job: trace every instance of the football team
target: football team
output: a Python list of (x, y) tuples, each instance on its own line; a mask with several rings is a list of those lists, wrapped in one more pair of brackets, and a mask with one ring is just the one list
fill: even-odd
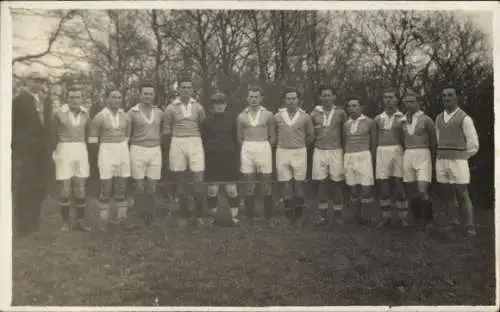
[[(208, 117), (201, 103), (194, 99), (192, 80), (183, 78), (178, 81), (179, 96), (163, 110), (154, 105), (155, 89), (153, 84), (144, 83), (139, 86), (140, 101), (127, 112), (121, 108), (122, 94), (118, 89), (107, 90), (105, 107), (91, 119), (82, 102), (82, 90), (67, 89), (67, 103), (54, 113), (53, 153), (61, 214), (63, 222), (62, 231), (70, 230), (70, 195), (74, 197), (77, 229), (89, 232), (90, 228), (85, 222), (86, 180), (89, 176), (89, 154), (97, 155), (101, 189), (98, 201), (102, 230), (106, 230), (109, 221), (123, 223), (128, 219), (127, 182), (131, 176), (134, 183), (133, 209), (141, 215), (146, 225), (151, 223), (157, 185), (162, 176), (162, 164), (168, 162), (168, 181), (176, 184), (180, 215), (180, 225), (214, 223), (219, 204), (218, 197), (220, 186), (225, 190), (232, 223), (238, 224), (240, 206), (243, 202), (247, 220), (253, 222), (256, 216), (255, 201), (263, 202), (263, 213), (266, 224), (273, 227), (276, 206), (273, 197), (273, 172), (276, 177), (286, 219), (294, 226), (300, 226), (306, 201), (305, 190), (308, 167), (308, 151), (312, 151), (311, 183), (317, 193), (315, 206), (320, 225), (342, 224), (345, 205), (350, 208), (357, 224), (366, 225), (374, 223), (373, 212), (378, 203), (382, 220), (375, 227), (385, 227), (392, 223), (392, 216), (397, 214), (397, 223), (407, 227), (408, 209), (423, 228), (433, 227), (434, 212), (429, 190), (434, 175), (440, 189), (439, 194), (443, 209), (449, 214), (450, 226), (459, 225), (459, 211), (465, 214), (468, 235), (475, 235), (473, 208), (467, 189), (470, 179), (468, 158), (476, 154), (479, 147), (478, 138), (472, 119), (458, 106), (460, 94), (459, 89), (453, 86), (442, 88), (441, 93), (444, 110), (434, 121), (420, 109), (422, 98), (417, 93), (405, 92), (401, 100), (405, 114), (398, 109), (398, 92), (394, 87), (383, 90), (384, 111), (372, 119), (363, 114), (364, 103), (359, 96), (348, 96), (345, 109), (338, 105), (334, 88), (325, 85), (319, 88), (320, 104), (309, 115), (300, 106), (300, 91), (291, 87), (282, 92), (284, 107), (274, 114), (262, 106), (263, 93), (261, 87), (249, 87), (247, 99), (248, 105), (235, 119), (227, 111), (226, 95), (218, 92), (212, 95)], [(242, 176), (244, 201), (240, 201), (237, 185)], [(116, 217), (110, 215), (110, 205), (116, 206)], [(209, 209), (209, 218), (204, 217), (205, 204)], [(261, 191), (256, 193), (255, 184), (261, 184)], [(347, 184), (348, 202), (344, 197)], [(195, 209), (189, 209), (192, 198)]]

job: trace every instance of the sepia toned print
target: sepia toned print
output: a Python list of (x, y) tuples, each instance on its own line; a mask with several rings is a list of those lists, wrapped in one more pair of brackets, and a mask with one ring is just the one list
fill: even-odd
[(201, 307), (459, 305), (493, 305), (495, 297), (494, 212), (494, 123), (492, 30), (485, 29), (477, 16), (491, 20), (492, 15), (469, 11), (366, 10), (177, 10), (141, 8), (131, 9), (49, 9), (10, 8), (13, 35), (12, 82), (12, 258), (13, 306), (178, 306)]

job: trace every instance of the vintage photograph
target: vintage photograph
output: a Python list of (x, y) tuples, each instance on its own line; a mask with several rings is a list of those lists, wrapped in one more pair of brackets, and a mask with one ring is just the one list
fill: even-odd
[(495, 305), (495, 232), (493, 11), (390, 9), (383, 10), (293, 9), (261, 10), (257, 1), (254, 9), (226, 9), (221, 1), (219, 9), (168, 9), (158, 8), (112, 9), (48, 9), (8, 7), (12, 28), (12, 302), (12, 306), (183, 306), (187, 307), (450, 306)]

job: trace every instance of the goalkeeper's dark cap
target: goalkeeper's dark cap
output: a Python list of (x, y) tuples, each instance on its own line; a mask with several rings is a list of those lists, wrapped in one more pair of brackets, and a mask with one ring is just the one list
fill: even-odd
[(226, 96), (224, 93), (218, 92), (214, 94), (213, 94), (211, 98), (211, 102), (212, 104), (217, 103), (221, 103), (225, 102), (227, 97)]

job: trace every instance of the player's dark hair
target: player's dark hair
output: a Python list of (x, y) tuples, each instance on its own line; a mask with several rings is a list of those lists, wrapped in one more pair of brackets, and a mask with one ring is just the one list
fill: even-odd
[(70, 86), (66, 91), (66, 96), (68, 96), (70, 92), (80, 92), (83, 96), (83, 92), (81, 88), (74, 86)]
[(383, 94), (390, 93), (394, 93), (397, 98), (398, 94), (398, 91), (396, 87), (387, 87), (383, 89)]
[(413, 91), (409, 91), (405, 92), (402, 96), (402, 99), (406, 97), (411, 96), (415, 97), (418, 103), (419, 101), (419, 104), (422, 100), (422, 99), (421, 95)]
[(300, 98), (300, 94), (301, 95), (298, 89), (291, 87), (287, 87), (283, 90), (282, 95), (284, 98), (287, 94), (292, 93), (296, 93), (298, 98)]
[(458, 86), (454, 84), (447, 84), (449, 85), (445, 85), (442, 89), (441, 87), (441, 92), (446, 89), (452, 89), (454, 90), (456, 95), (458, 96), (462, 95), (462, 91), (459, 86)]
[(178, 79), (177, 83), (178, 81), (178, 84), (179, 88), (181, 84), (185, 82), (187, 82), (192, 83), (192, 79), (190, 77), (186, 76), (182, 76)]
[(253, 85), (248, 87), (248, 92), (252, 91), (253, 92), (259, 92), (262, 96), (263, 91), (261, 87), (256, 85)]
[(138, 85), (138, 90), (141, 94), (144, 88), (151, 88), (155, 89), (155, 85), (152, 82), (146, 81), (142, 82)]
[(113, 91), (117, 91), (120, 92), (121, 95), (121, 91), (117, 88), (112, 87), (110, 88), (105, 89), (104, 96), (105, 94), (105, 98), (108, 98), (111, 94)]
[(319, 93), (320, 95), (323, 91), (328, 90), (330, 90), (334, 96), (335, 95), (336, 95), (335, 91), (333, 87), (334, 86), (328, 85), (320, 85), (319, 88)]
[(351, 95), (346, 97), (346, 103), (347, 103), (352, 100), (357, 100), (360, 105), (363, 105), (363, 103), (361, 99), (362, 98), (356, 95)]

